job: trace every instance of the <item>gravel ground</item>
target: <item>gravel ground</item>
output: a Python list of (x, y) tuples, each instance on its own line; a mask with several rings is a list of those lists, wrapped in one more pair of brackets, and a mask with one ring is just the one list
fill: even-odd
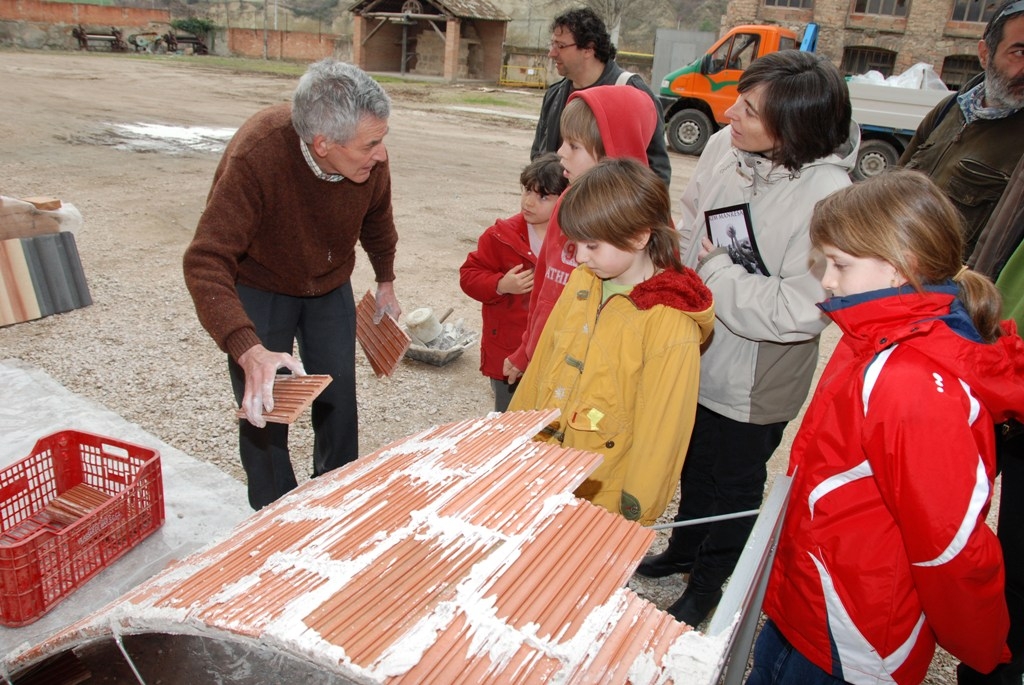
[[(0, 194), (15, 197), (51, 195), (74, 205), (85, 218), (77, 240), (94, 305), (64, 314), (0, 328), (0, 358), (16, 358), (38, 366), (70, 390), (102, 404), (187, 454), (214, 464), (240, 480), (244, 479), (237, 457), (233, 403), (224, 358), (197, 323), (181, 277), (180, 257), (192, 234), (218, 158), (217, 153), (168, 143), (143, 145), (120, 127), (125, 124), (235, 128), (256, 109), (288, 98), (295, 79), (203, 68), (201, 60), (141, 59), (126, 55), (0, 51), (0, 80), (4, 85), (4, 115), (0, 120)], [(419, 306), (456, 310), (450, 320), (478, 327), (479, 309), (458, 289), (458, 268), (485, 226), (518, 210), (518, 173), (526, 160), (541, 93), (421, 84), (388, 86), (396, 105), (388, 140), (394, 178), (396, 219), (401, 236), (396, 288), (406, 314)], [(364, 454), (430, 426), (486, 413), (493, 406), (487, 382), (478, 372), (479, 354), (472, 348), (453, 363), (440, 368), (406, 360), (393, 378), (376, 379), (362, 354), (356, 355), (361, 449)], [(650, 581), (637, 577), (630, 585), (664, 609), (683, 588), (681, 577)], [(296, 474), (303, 480), (308, 472), (311, 435), (303, 417), (291, 431)], [(679, 197), (696, 160), (673, 154), (673, 197)], [(954, 660), (940, 652), (925, 683), (953, 683)], [(372, 286), (372, 275), (361, 259), (352, 280), (358, 297)], [(796, 421), (769, 467), (773, 474), (783, 471)], [(834, 327), (825, 336), (826, 355), (835, 343)], [(474, 109), (457, 111), (450, 106), (455, 101)], [(665, 544), (660, 534), (654, 550)]]

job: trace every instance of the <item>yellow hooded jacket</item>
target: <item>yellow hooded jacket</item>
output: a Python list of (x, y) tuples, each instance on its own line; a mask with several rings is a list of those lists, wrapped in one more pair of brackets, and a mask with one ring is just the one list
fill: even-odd
[(576, 495), (643, 525), (651, 524), (662, 514), (672, 496), (682, 468), (692, 430), (697, 400), (701, 344), (713, 331), (714, 317), (711, 293), (691, 269), (665, 271), (634, 287), (628, 295), (613, 295), (602, 305), (602, 281), (585, 266), (574, 269), (544, 328), (535, 353), (510, 404), (509, 410), (559, 408), (562, 416), (537, 437), (546, 441), (601, 454), (605, 460), (576, 491)]

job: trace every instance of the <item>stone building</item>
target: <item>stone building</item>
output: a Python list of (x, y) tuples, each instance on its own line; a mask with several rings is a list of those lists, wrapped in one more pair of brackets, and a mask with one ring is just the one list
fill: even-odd
[(977, 47), (987, 21), (998, 2), (991, 0), (730, 0), (727, 13), (723, 19), (723, 31), (741, 24), (775, 24), (789, 27), (800, 33), (808, 22), (815, 22), (821, 27), (816, 50), (827, 56), (846, 74), (858, 74), (874, 69), (886, 76), (900, 73), (919, 62), (930, 63), (950, 89), (958, 88), (971, 76), (981, 71)]
[(438, 76), (448, 81), (465, 80), (498, 80), (501, 71), (505, 33), (510, 16), (486, 0), (364, 0), (355, 4), (349, 9), (354, 15), (352, 43), (354, 63), (367, 71), (388, 71)]

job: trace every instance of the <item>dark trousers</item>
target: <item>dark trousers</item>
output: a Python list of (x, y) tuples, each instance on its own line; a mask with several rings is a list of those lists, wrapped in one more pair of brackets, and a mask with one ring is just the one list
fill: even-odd
[[(693, 433), (682, 472), (680, 505), (675, 520), (681, 521), (760, 508), (767, 476), (766, 463), (781, 441), (786, 422), (760, 425), (735, 421), (698, 405)], [(667, 552), (674, 560), (695, 562), (686, 588), (701, 593), (712, 593), (718, 591), (733, 571), (755, 521), (755, 515), (718, 522), (673, 528)]]
[(963, 664), (959, 664), (957, 670), (957, 681), (959, 685), (1020, 685), (1024, 674), (1024, 433), (1017, 433), (1012, 438), (997, 438), (997, 452), (1002, 471), (1000, 501), (997, 531), (1004, 558), (1006, 586), (1005, 592), (1010, 615), (1010, 628), (1007, 641), (1013, 655), (1012, 662), (997, 667), (991, 674), (982, 674)]
[[(358, 425), (355, 387), (355, 307), (351, 285), (346, 284), (323, 296), (302, 298), (286, 296), (239, 285), (237, 289), (245, 311), (255, 325), (257, 334), (267, 350), (292, 354), (297, 341), (299, 355), (307, 374), (331, 374), (332, 381), (310, 407), (314, 437), (312, 473), (315, 477), (358, 458)], [(296, 481), (289, 454), (287, 425), (270, 423), (264, 428), (257, 428), (243, 418), (239, 422), (239, 445), (241, 460), (247, 476), (249, 503), (255, 511), (269, 504), (296, 487)], [(244, 374), (240, 366), (229, 358), (229, 370), (236, 400), (240, 405), (244, 392)]]
[(518, 385), (518, 382), (510, 385), (506, 380), (489, 379), (495, 398), (495, 412), (503, 412), (507, 411), (508, 407)]

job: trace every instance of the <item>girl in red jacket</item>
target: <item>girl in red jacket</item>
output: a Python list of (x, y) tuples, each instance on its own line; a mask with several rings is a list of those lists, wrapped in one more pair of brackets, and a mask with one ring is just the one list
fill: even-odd
[(945, 195), (924, 174), (900, 169), (836, 192), (817, 204), (811, 222), (811, 240), (828, 260), (822, 283), (832, 296), (820, 305), (844, 333), (823, 374), (793, 445), (789, 472), (793, 477), (791, 496), (763, 609), (770, 619), (759, 637), (749, 684), (921, 683), (937, 645), (983, 673), (1009, 658), (1002, 558), (997, 538), (985, 522), (995, 472), (994, 423), (1019, 417), (1024, 408), (1024, 346), (1011, 321), (999, 325), (1000, 297), (990, 281), (961, 265), (962, 233), (960, 216)]
[(516, 383), (508, 383), (503, 372), (503, 361), (519, 347), (526, 328), (530, 297), (534, 282), (534, 269), (556, 202), (569, 183), (557, 154), (547, 153), (539, 157), (524, 168), (520, 176), (521, 194), (521, 212), (507, 219), (499, 219), (479, 237), (476, 251), (470, 252), (460, 270), (460, 286), (467, 295), (482, 303), (481, 372), (490, 379), (495, 399), (495, 411), (504, 412), (516, 388)]

